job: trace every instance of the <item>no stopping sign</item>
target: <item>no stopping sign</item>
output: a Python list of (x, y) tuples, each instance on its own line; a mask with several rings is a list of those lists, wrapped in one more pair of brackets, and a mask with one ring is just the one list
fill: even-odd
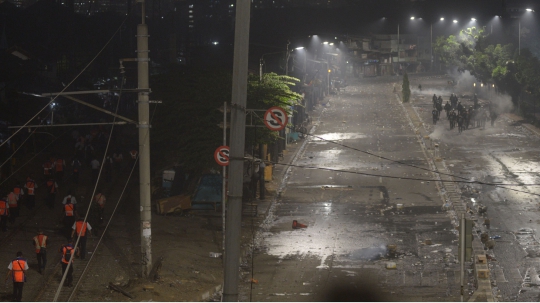
[(229, 165), (229, 147), (227, 146), (220, 146), (215, 150), (214, 155), (215, 160), (217, 163), (218, 164), (222, 166), (226, 166)]
[(279, 107), (272, 107), (266, 111), (264, 115), (264, 122), (268, 129), (272, 130), (273, 131), (277, 131), (281, 130), (285, 128), (288, 122), (288, 118), (287, 114), (284, 109), (283, 109)]

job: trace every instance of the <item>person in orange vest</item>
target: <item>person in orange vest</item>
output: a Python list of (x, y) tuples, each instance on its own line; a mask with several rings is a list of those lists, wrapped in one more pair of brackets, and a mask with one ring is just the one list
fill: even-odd
[(7, 222), (9, 219), (9, 205), (7, 201), (7, 197), (3, 198), (0, 198), (0, 228), (3, 232), (7, 231)]
[(73, 230), (71, 234), (72, 239), (75, 236), (80, 236), (79, 245), (78, 247), (79, 249), (81, 261), (85, 259), (86, 251), (87, 230), (89, 234), (90, 233), (91, 233), (92, 228), (90, 224), (88, 222), (84, 222), (83, 218), (78, 217), (76, 222), (74, 223), (72, 227)]
[(51, 177), (51, 176), (53, 172), (53, 163), (50, 161), (48, 160), (47, 159), (43, 165), (43, 170), (44, 180), (46, 180)]
[(48, 236), (44, 235), (43, 231), (39, 230), (41, 231), (38, 231), (38, 235), (33, 238), (33, 244), (36, 250), (36, 254), (38, 263), (38, 272), (41, 274), (45, 269), (47, 261), (46, 254), (46, 248), (48, 244)]
[(75, 205), (71, 203), (71, 199), (67, 199), (66, 202), (63, 207), (63, 217), (64, 233), (69, 242), (70, 238), (71, 240), (71, 228), (75, 221), (76, 211), (76, 207)]
[(47, 206), (51, 209), (54, 209), (55, 199), (58, 187), (58, 185), (55, 180), (51, 177), (46, 183), (47, 190), (48, 196), (47, 194), (46, 202)]
[(100, 223), (103, 223), (104, 213), (104, 206), (106, 201), (106, 197), (100, 192), (102, 191), (98, 189), (96, 192), (96, 195), (94, 196), (94, 200), (96, 203), (98, 207), (98, 214), (100, 219)]
[(14, 224), (16, 218), (19, 216), (18, 197), (12, 190), (8, 195), (7, 197), (7, 201), (9, 206), (9, 220), (12, 225)]
[(64, 174), (65, 164), (66, 166), (64, 159), (63, 159), (59, 157), (59, 158), (56, 159), (54, 164), (56, 177), (57, 181), (60, 182), (63, 180)]
[(35, 204), (35, 191), (38, 187), (35, 181), (33, 180), (32, 176), (29, 176), (24, 186), (27, 190), (26, 205), (31, 211), (34, 208)]
[(20, 251), (16, 253), (16, 259), (12, 260), (8, 266), (9, 270), (5, 280), (7, 281), (10, 275), (12, 276), (13, 282), (13, 301), (18, 302), (22, 302), (22, 294), (23, 290), (24, 282), (26, 282), (26, 272), (29, 268), (27, 261), (23, 258), (23, 254)]
[(68, 244), (64, 245), (60, 248), (59, 252), (62, 253), (62, 275), (64, 275), (68, 266), (69, 263), (71, 263), (64, 282), (64, 286), (68, 287), (72, 287), (73, 276), (73, 261), (72, 257), (75, 253), (76, 251), (74, 248), (73, 241), (69, 240)]

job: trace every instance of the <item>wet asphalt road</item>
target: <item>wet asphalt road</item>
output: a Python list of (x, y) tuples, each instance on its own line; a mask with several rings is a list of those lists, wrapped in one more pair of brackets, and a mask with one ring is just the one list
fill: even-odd
[[(269, 222), (257, 236), (257, 248), (252, 261), (253, 277), (258, 283), (245, 283), (240, 290), (240, 301), (315, 301), (350, 300), (433, 301), (459, 301), (459, 267), (454, 260), (457, 249), (456, 235), (449, 216), (442, 209), (443, 202), (434, 182), (396, 178), (433, 179), (433, 173), (412, 166), (429, 169), (430, 165), (410, 119), (392, 91), (392, 84), (398, 78), (372, 79), (351, 80), (349, 86), (323, 106), (320, 116), (313, 118), (315, 128), (293, 164), (312, 168), (290, 167), (281, 196), (270, 214)], [(397, 245), (397, 255), (388, 254), (387, 245)], [(304, 229), (292, 229), (293, 220), (306, 225)], [(388, 262), (396, 262), (396, 269), (387, 269)], [(250, 268), (245, 268), (245, 274), (251, 278)], [(428, 238), (433, 245), (424, 245)], [(392, 176), (396, 179), (380, 176)]]
[[(540, 221), (538, 217), (540, 206), (540, 186), (506, 186), (514, 191), (499, 187), (480, 185), (468, 186), (460, 185), (470, 208), (476, 209), (479, 203), (488, 207), (487, 217), (491, 224), (489, 231), (481, 225), (484, 219), (476, 214), (481, 230), (489, 232), (490, 236), (497, 238), (495, 248), (488, 252), (496, 257), (497, 262), (490, 262), (491, 277), (494, 293), (500, 301), (540, 301), (540, 247), (536, 234)], [(539, 184), (540, 137), (523, 126), (522, 118), (512, 115), (503, 115), (497, 119), (493, 127), (487, 125), (484, 129), (477, 127), (467, 130), (460, 134), (455, 130), (450, 131), (445, 117), (435, 126), (431, 125), (431, 89), (439, 89), (444, 86), (433, 82), (423, 93), (415, 95), (415, 107), (431, 132), (431, 136), (439, 141), (442, 155), (451, 171), (457, 175), (484, 182), (496, 182), (516, 184)], [(480, 102), (491, 100), (508, 104), (508, 100), (487, 93)], [(465, 105), (473, 105), (470, 101), (463, 99)], [(471, 96), (470, 92), (462, 92)]]

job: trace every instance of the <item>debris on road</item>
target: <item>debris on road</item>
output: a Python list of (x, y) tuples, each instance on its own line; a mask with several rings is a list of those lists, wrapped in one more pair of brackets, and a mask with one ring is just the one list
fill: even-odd
[(303, 228), (307, 228), (307, 225), (300, 223), (296, 220), (293, 220), (292, 228), (295, 229)]
[(132, 299), (134, 299), (134, 297), (132, 295), (121, 288), (115, 285), (111, 282), (109, 282), (109, 288), (113, 290), (117, 291)]
[(387, 262), (386, 265), (386, 269), (397, 269), (397, 264), (394, 262)]

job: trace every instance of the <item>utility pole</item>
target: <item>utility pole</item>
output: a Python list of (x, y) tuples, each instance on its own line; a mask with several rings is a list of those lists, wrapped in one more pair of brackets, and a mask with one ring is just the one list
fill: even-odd
[(433, 35), (433, 23), (431, 23), (430, 30), (430, 71), (432, 71), (433, 65), (433, 39), (432, 41)]
[(464, 284), (465, 280), (464, 276), (465, 266), (465, 253), (466, 239), (465, 241), (466, 233), (466, 222), (464, 213), (461, 214), (460, 223), (460, 236), (461, 234), (460, 241), (459, 253), (460, 259), (460, 285), (461, 283), (460, 292), (460, 297), (462, 303), (464, 300)]
[(229, 196), (226, 214), (226, 224), (225, 253), (223, 261), (224, 267), (224, 284), (222, 301), (229, 302), (238, 302), (238, 291), (240, 256), (240, 243), (242, 200), (242, 195), (245, 137), (245, 118), (247, 98), (247, 87), (250, 19), (250, 0), (236, 0), (236, 13), (232, 92), (231, 113), (230, 153), (229, 176)]
[(287, 44), (286, 53), (286, 55), (285, 60), (286, 58), (285, 67), (285, 75), (288, 75), (288, 69), (289, 53), (288, 48), (289, 44)]
[(151, 202), (150, 179), (150, 135), (149, 112), (149, 72), (148, 27), (145, 23), (145, 4), (144, 0), (137, 0), (141, 5), (142, 10), (141, 23), (137, 27), (137, 52), (138, 74), (138, 88), (147, 90), (138, 93), (139, 141), (139, 171), (140, 193), (140, 211), (141, 245), (141, 262), (142, 268), (141, 277), (148, 277), (152, 266), (151, 241)]

